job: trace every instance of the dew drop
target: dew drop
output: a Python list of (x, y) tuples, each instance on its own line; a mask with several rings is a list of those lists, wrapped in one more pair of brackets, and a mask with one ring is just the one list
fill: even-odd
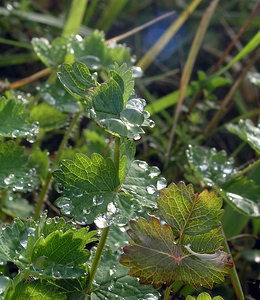
[(148, 170), (149, 166), (145, 161), (137, 161), (137, 165), (142, 169), (146, 171)]
[(146, 188), (146, 189), (148, 193), (149, 194), (153, 194), (157, 191), (156, 190), (155, 186), (151, 185)]

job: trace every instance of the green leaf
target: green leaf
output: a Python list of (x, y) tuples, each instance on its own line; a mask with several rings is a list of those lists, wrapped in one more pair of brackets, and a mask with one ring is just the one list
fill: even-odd
[(33, 38), (32, 41), (32, 45), (35, 52), (42, 62), (48, 67), (55, 67), (64, 62), (64, 60), (68, 50), (68, 39), (64, 37), (59, 37), (55, 39), (54, 39), (50, 45), (50, 42), (45, 38)]
[(4, 213), (10, 216), (15, 217), (25, 218), (30, 217), (32, 213), (34, 208), (26, 199), (22, 198), (21, 194), (15, 193), (11, 191), (7, 191), (5, 200), (4, 207), (1, 208)]
[(85, 272), (85, 265), (89, 255), (89, 251), (85, 249), (86, 244), (96, 241), (95, 235), (95, 231), (88, 232), (88, 228), (84, 228), (77, 230), (73, 224), (66, 222), (61, 218), (48, 218), (43, 214), (38, 222), (31, 220), (24, 221), (17, 219), (1, 230), (0, 239), (0, 259), (4, 264), (8, 261), (12, 262), (22, 270), (24, 278), (32, 276), (40, 278), (74, 278), (82, 276)]
[[(254, 217), (260, 217), (260, 186), (258, 182), (250, 176), (248, 177), (236, 177), (228, 182), (223, 187), (219, 192), (223, 197), (225, 199), (236, 209), (241, 213), (247, 216)], [(258, 178), (260, 175), (259, 168), (258, 170)]]
[(47, 281), (39, 280), (33, 280), (31, 281), (20, 281), (19, 283), (15, 284), (9, 284), (9, 285), (5, 293), (5, 298), (3, 299), (9, 300), (13, 299), (22, 300), (26, 299), (49, 300), (66, 300), (67, 296), (63, 289), (61, 289), (54, 284), (52, 283), (48, 283)]
[(128, 276), (128, 271), (125, 267), (118, 265), (117, 257), (107, 249), (102, 255), (101, 262), (99, 267), (95, 278), (96, 282), (90, 297), (97, 300), (110, 299), (128, 300), (145, 299), (152, 299), (154, 300), (159, 299), (159, 293), (150, 286), (144, 286), (140, 285), (137, 279)]
[(47, 84), (45, 84), (41, 86), (39, 91), (41, 96), (46, 103), (54, 107), (61, 112), (66, 113), (76, 113), (80, 111), (80, 108), (78, 102), (76, 102), (74, 98), (63, 88), (62, 84), (58, 81), (51, 85)]
[(141, 134), (145, 133), (141, 126), (154, 126), (154, 122), (149, 119), (150, 115), (147, 111), (144, 110), (146, 103), (144, 99), (137, 98), (133, 95), (130, 96), (132, 88), (132, 82), (130, 79), (130, 72), (127, 70), (125, 65), (123, 65), (110, 73), (110, 79), (106, 82), (99, 85), (89, 94), (89, 104), (91, 117), (102, 127), (110, 133), (117, 136), (130, 138), (131, 139), (139, 139)]
[(67, 160), (62, 162), (60, 169), (54, 172), (54, 177), (61, 185), (63, 189), (63, 194), (56, 202), (61, 209), (62, 213), (68, 216), (72, 216), (79, 222), (86, 224), (86, 223), (91, 224), (97, 216), (106, 212), (108, 204), (113, 201), (113, 200), (116, 195), (115, 190), (119, 184), (118, 176), (113, 162), (109, 159), (105, 159), (100, 155), (95, 153), (89, 158), (83, 154), (77, 154), (74, 161)]
[(155, 166), (149, 166), (145, 161), (137, 160), (128, 160), (128, 165), (125, 171), (124, 178), (121, 188), (125, 193), (132, 195), (134, 199), (138, 201), (139, 209), (145, 206), (154, 209), (157, 205), (155, 200), (159, 197), (160, 190), (166, 186), (166, 182), (165, 178), (161, 177), (159, 168)]
[(195, 299), (200, 300), (225, 300), (222, 297), (218, 296), (217, 296), (213, 298), (211, 298), (211, 297), (208, 293), (204, 292), (203, 292), (199, 294), (196, 298), (191, 296), (190, 295), (186, 297), (186, 300), (197, 300)]
[(39, 182), (38, 181), (35, 170), (29, 167), (29, 162), (28, 157), (24, 152), (24, 148), (15, 144), (15, 143), (11, 141), (5, 142), (0, 142), (0, 187), (6, 189), (11, 189), (14, 191), (25, 192), (30, 191), (37, 187)]
[(214, 192), (210, 193), (206, 190), (199, 194), (195, 194), (192, 186), (179, 183), (178, 185), (172, 184), (167, 188), (162, 190), (158, 202), (159, 214), (163, 222), (153, 216), (149, 221), (142, 218), (136, 221), (131, 221), (128, 233), (133, 240), (128, 246), (124, 247), (124, 254), (121, 258), (120, 262), (124, 265), (130, 268), (130, 276), (139, 277), (142, 284), (151, 284), (155, 287), (159, 287), (164, 284), (171, 285), (175, 280), (179, 280), (191, 285), (195, 288), (199, 288), (201, 285), (207, 288), (212, 288), (214, 282), (218, 283), (224, 280), (224, 276), (232, 265), (228, 254), (220, 250), (223, 239), (220, 228), (220, 219), (222, 212), (221, 208), (222, 202)]
[(226, 182), (234, 174), (236, 170), (234, 165), (234, 161), (232, 158), (228, 158), (225, 151), (221, 151), (217, 152), (215, 148), (209, 149), (203, 147), (195, 146), (190, 145), (186, 152), (189, 162), (194, 171), (195, 175), (201, 180), (201, 179), (210, 186), (215, 185), (220, 185)]
[(95, 79), (91, 74), (88, 68), (84, 64), (80, 63), (74, 63), (73, 65), (67, 64), (62, 65), (61, 69), (60, 70), (57, 74), (58, 77), (60, 81), (64, 87), (75, 99), (80, 100), (84, 99), (86, 100), (88, 89), (95, 87), (96, 85)]
[(30, 120), (33, 121), (38, 121), (40, 125), (40, 129), (41, 129), (47, 132), (47, 131), (51, 131), (62, 127), (66, 124), (67, 120), (67, 116), (62, 113), (54, 108), (44, 103), (39, 104), (39, 105), (32, 108), (31, 113)]
[(200, 147), (190, 147), (187, 151), (188, 159), (193, 168), (195, 173), (198, 177), (209, 185), (214, 185), (220, 194), (230, 205), (241, 213), (248, 216), (254, 217), (258, 217), (260, 212), (260, 206), (258, 182), (255, 182), (255, 179), (250, 177), (240, 176), (236, 176), (236, 172), (233, 159), (228, 159), (226, 153), (223, 151), (218, 152), (214, 149), (208, 149)]
[(258, 122), (257, 126), (254, 126), (253, 122), (250, 120), (243, 120), (241, 119), (237, 125), (231, 124), (227, 124), (226, 127), (230, 132), (236, 135), (241, 139), (246, 142), (259, 154), (260, 154), (260, 123)]
[(93, 236), (93, 232), (88, 233), (88, 228), (83, 228), (79, 230), (72, 229), (65, 232), (55, 231), (48, 235), (46, 238), (40, 237), (34, 246), (31, 259), (32, 261), (33, 268), (42, 275), (49, 276), (55, 278), (76, 278), (84, 275), (85, 271), (84, 262), (85, 264), (89, 257), (89, 251), (85, 249), (85, 245), (94, 241)]
[(0, 136), (5, 137), (19, 138), (24, 137), (31, 141), (37, 135), (38, 131), (38, 123), (29, 123), (29, 114), (26, 110), (25, 106), (21, 103), (16, 100), (12, 99), (7, 99), (1, 96), (0, 101)]

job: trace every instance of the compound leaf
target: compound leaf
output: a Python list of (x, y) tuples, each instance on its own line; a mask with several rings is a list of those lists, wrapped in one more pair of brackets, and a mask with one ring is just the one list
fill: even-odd
[(243, 120), (241, 119), (237, 125), (231, 124), (227, 124), (226, 126), (228, 130), (232, 133), (236, 135), (241, 139), (246, 142), (259, 154), (260, 154), (260, 122), (256, 127), (251, 120)]
[(14, 99), (7, 99), (1, 96), (0, 101), (0, 136), (4, 137), (19, 138), (24, 137), (30, 139), (30, 140), (36, 136), (38, 132), (38, 123), (29, 123), (29, 114), (26, 110), (25, 106), (19, 102)]

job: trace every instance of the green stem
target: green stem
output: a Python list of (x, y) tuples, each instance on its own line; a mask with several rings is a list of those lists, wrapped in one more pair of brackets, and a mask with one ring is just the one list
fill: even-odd
[(166, 288), (163, 300), (169, 300), (170, 298), (169, 299), (172, 287), (172, 285), (171, 285)]
[[(236, 269), (235, 264), (232, 265), (234, 266), (230, 269), (229, 274), (234, 291), (236, 296), (237, 300), (244, 300), (244, 294), (241, 285)], [(225, 238), (224, 239), (224, 250), (229, 253), (232, 258), (231, 252), (224, 233), (223, 228), (222, 230), (222, 234), (223, 234)]]
[(67, 36), (75, 34), (79, 33), (78, 32), (83, 19), (85, 10), (87, 5), (88, 0), (73, 0), (71, 5), (69, 13), (65, 26), (63, 30), (62, 36)]
[(91, 268), (89, 277), (89, 281), (87, 291), (89, 293), (91, 292), (92, 284), (98, 267), (101, 257), (104, 247), (105, 246), (109, 230), (110, 227), (107, 227), (103, 229), (102, 232), (98, 246), (94, 257), (93, 260)]
[[(72, 120), (68, 129), (66, 130), (62, 140), (59, 146), (57, 153), (53, 162), (53, 167), (51, 168), (55, 169), (57, 166), (59, 162), (65, 146), (66, 145), (72, 131), (78, 120), (80, 116), (80, 112), (76, 114), (75, 115)], [(42, 209), (44, 205), (44, 201), (47, 195), (52, 179), (52, 171), (49, 171), (46, 177), (45, 182), (40, 193), (35, 209), (34, 220), (37, 221), (42, 211)]]
[(249, 172), (255, 168), (255, 167), (260, 166), (260, 159), (257, 160), (253, 162), (253, 163), (249, 165), (245, 168), (234, 175), (236, 177), (241, 176)]

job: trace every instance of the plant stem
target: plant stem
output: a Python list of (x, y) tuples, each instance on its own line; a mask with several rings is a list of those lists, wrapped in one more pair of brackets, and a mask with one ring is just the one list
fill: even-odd
[(99, 264), (103, 250), (105, 245), (109, 230), (110, 227), (107, 227), (103, 229), (102, 232), (98, 246), (94, 257), (93, 260), (91, 267), (87, 292), (90, 293), (93, 281)]
[[(52, 168), (55, 169), (57, 166), (60, 160), (63, 151), (65, 146), (66, 145), (72, 131), (78, 120), (80, 116), (80, 112), (76, 114), (75, 115), (72, 120), (68, 129), (66, 130), (62, 140), (59, 146), (57, 153), (53, 162), (53, 164)], [(49, 171), (46, 177), (45, 182), (40, 193), (35, 209), (34, 220), (37, 221), (41, 213), (44, 203), (44, 201), (48, 192), (52, 179), (52, 171)]]
[[(235, 264), (232, 265), (234, 266), (230, 269), (229, 273), (230, 277), (234, 290), (234, 291), (236, 295), (237, 300), (244, 300), (244, 294), (241, 285), (236, 269)], [(231, 252), (224, 233), (223, 229), (222, 228), (222, 233), (224, 236), (224, 250), (229, 253), (232, 258)]]
[(71, 5), (68, 17), (66, 23), (66, 24), (63, 30), (62, 36), (67, 36), (75, 34), (79, 33), (78, 32), (83, 19), (85, 10), (87, 5), (88, 0), (73, 0), (71, 4)]
[(172, 287), (172, 285), (171, 285), (166, 288), (163, 300), (169, 300), (170, 295)]

